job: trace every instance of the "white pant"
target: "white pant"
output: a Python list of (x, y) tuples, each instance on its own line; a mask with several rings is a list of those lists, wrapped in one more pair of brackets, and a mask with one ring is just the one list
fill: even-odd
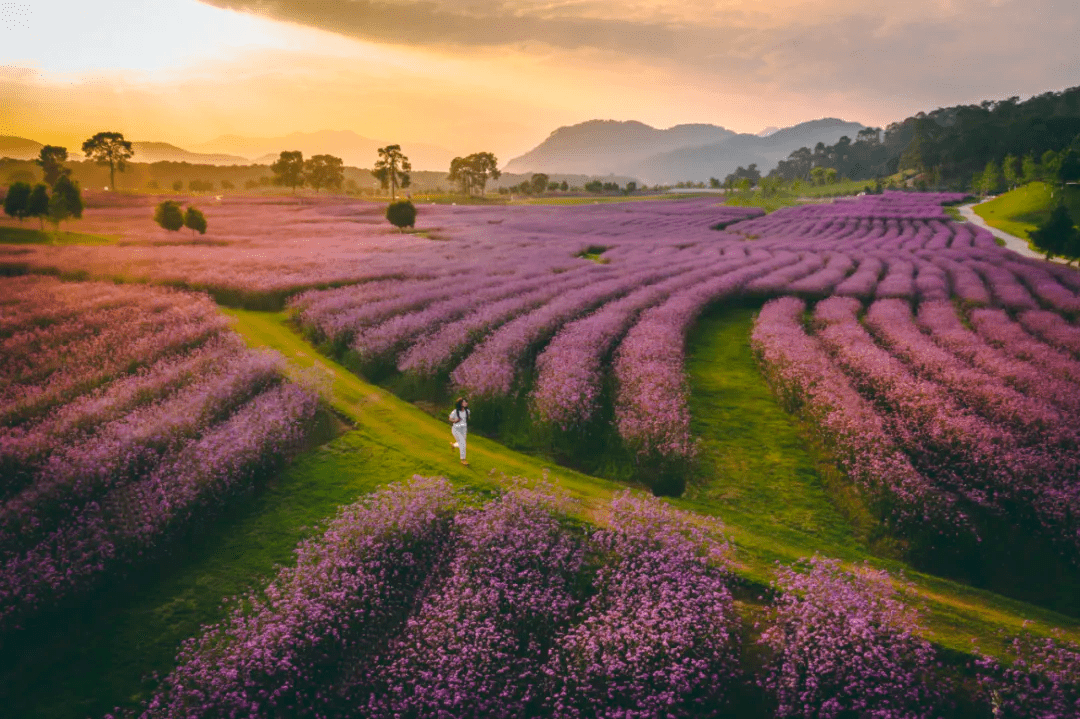
[(460, 460), (466, 460), (466, 444), (467, 428), (454, 425), (452, 428), (452, 434), (459, 447)]

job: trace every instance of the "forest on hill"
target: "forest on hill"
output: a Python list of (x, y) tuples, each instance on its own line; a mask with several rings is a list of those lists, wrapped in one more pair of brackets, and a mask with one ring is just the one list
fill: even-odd
[(845, 136), (833, 145), (817, 144), (814, 148), (802, 147), (779, 164), (769, 175), (789, 180), (807, 179), (814, 167), (834, 168), (839, 175), (855, 180), (880, 178), (906, 169), (928, 174), (929, 184), (967, 188), (976, 174), (984, 171), (988, 163), (1003, 164), (1007, 158), (1042, 160), (1047, 152), (1061, 153), (1080, 140), (1080, 86), (1057, 92), (1047, 92), (1022, 101), (1017, 97), (971, 105), (960, 105), (919, 113), (883, 128), (868, 128), (859, 132), (854, 140)]

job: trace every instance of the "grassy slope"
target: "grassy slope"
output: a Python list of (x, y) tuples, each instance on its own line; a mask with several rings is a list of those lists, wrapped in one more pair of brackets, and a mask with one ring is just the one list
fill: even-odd
[[(443, 474), (458, 483), (482, 491), (493, 488), (501, 474), (540, 477), (548, 464), (479, 437), (470, 437), (470, 468), (461, 467), (450, 447), (448, 426), (322, 357), (286, 325), (284, 315), (229, 310), (249, 344), (279, 349), (300, 374), (325, 376), (334, 409), (357, 424), (355, 429), (304, 455), (249, 504), (198, 535), (182, 552), (158, 565), (155, 573), (69, 618), (52, 637), (28, 647), (3, 647), (19, 669), (0, 675), (0, 691), (12, 716), (73, 718), (102, 713), (115, 703), (134, 700), (150, 687), (139, 683), (140, 674), (167, 670), (180, 642), (221, 616), (221, 601), (261, 582), (278, 564), (290, 561), (295, 544), (338, 507), (384, 483), (415, 474)], [(691, 493), (678, 504), (724, 518), (733, 539), (742, 576), (757, 582), (766, 581), (774, 561), (788, 561), (817, 551), (853, 562), (869, 558), (860, 530), (832, 507), (825, 462), (804, 450), (800, 426), (773, 403), (746, 346), (753, 311), (741, 307), (706, 319), (692, 339), (690, 368), (694, 390), (695, 429), (702, 435), (703, 462)], [(988, 650), (998, 628), (1017, 629), (1025, 619), (1035, 620), (1034, 630), (1076, 625), (1065, 618), (984, 592), (909, 572), (930, 612), (928, 618), (933, 638), (952, 649), (967, 649), (973, 636)], [(619, 489), (619, 485), (553, 466), (553, 476), (585, 504), (584, 517), (596, 520), (595, 508)], [(848, 502), (848, 516), (858, 518), (857, 504)], [(895, 571), (903, 568), (894, 562), (874, 561)]]
[(1069, 187), (1062, 190), (1041, 182), (1033, 182), (1001, 195), (992, 200), (975, 206), (974, 211), (991, 226), (1025, 240), (1029, 240), (1029, 232), (1035, 229), (1049, 218), (1051, 211), (1064, 194), (1064, 202), (1074, 220), (1080, 220), (1080, 188)]

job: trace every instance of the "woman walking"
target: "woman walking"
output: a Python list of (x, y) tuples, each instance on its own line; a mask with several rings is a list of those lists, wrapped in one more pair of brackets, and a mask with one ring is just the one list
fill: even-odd
[(449, 420), (452, 425), (452, 434), (455, 440), (451, 445), (459, 450), (461, 465), (468, 465), (466, 458), (466, 447), (467, 423), (470, 413), (467, 400), (463, 398), (458, 398), (455, 403), (455, 409), (449, 414)]

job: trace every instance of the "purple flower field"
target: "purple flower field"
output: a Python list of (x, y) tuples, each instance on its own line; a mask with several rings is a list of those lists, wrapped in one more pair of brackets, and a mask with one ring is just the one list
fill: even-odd
[(6, 279), (0, 286), (0, 474), (0, 634), (17, 628), (40, 612), (72, 602), (99, 587), (108, 578), (131, 570), (160, 554), (195, 521), (212, 517), (232, 498), (249, 492), (254, 482), (292, 456), (302, 445), (318, 404), (314, 394), (284, 380), (278, 357), (246, 349), (207, 297), (148, 287), (64, 282), (37, 277)]
[[(954, 673), (925, 639), (919, 613), (907, 603), (908, 585), (883, 571), (817, 558), (777, 570), (776, 599), (763, 617), (767, 627), (748, 645), (731, 589), (730, 550), (722, 526), (714, 520), (676, 510), (660, 500), (623, 493), (610, 501), (601, 526), (587, 530), (566, 522), (571, 503), (551, 487), (513, 482), (504, 494), (479, 506), (454, 492), (445, 479), (414, 477), (411, 481), (387, 486), (339, 512), (320, 536), (300, 544), (294, 566), (286, 567), (264, 588), (232, 602), (228, 616), (185, 643), (172, 670), (142, 707), (120, 716), (144, 719), (231, 717), (523, 717), (633, 719), (740, 716), (740, 700), (762, 688), (754, 716), (821, 718), (928, 719), (951, 715), (960, 689)], [(1069, 716), (1080, 685), (1080, 646), (1056, 639), (1030, 643), (1017, 639), (1018, 662), (1005, 666), (987, 657), (973, 664), (975, 688), (963, 691), (984, 717), (1002, 706), (1008, 718), (1024, 716), (1023, 706), (1040, 708), (1038, 717)], [(747, 671), (746, 656), (752, 652), (757, 670)]]
[[(889, 393), (878, 387), (869, 402), (900, 402), (907, 393), (944, 390), (958, 397), (949, 419), (922, 439), (899, 432), (891, 413), (883, 417), (895, 467), (909, 466), (914, 474), (933, 475), (943, 466), (947, 442), (985, 475), (977, 488), (950, 479), (950, 498), (986, 504), (986, 494), (1005, 486), (1003, 476), (1026, 475), (1022, 482), (1041, 482), (1028, 472), (1070, 472), (1075, 438), (1067, 428), (1076, 416), (1062, 412), (1058, 402), (1034, 398), (999, 377), (991, 382), (923, 336), (924, 329), (901, 309), (958, 300), (966, 304), (962, 321), (978, 325), (986, 343), (1073, 386), (1080, 381), (1074, 313), (1080, 308), (1080, 274), (1071, 268), (1024, 259), (998, 247), (985, 231), (949, 220), (940, 205), (961, 198), (947, 193), (890, 193), (780, 210), (769, 215), (698, 200), (561, 208), (460, 208), (452, 217), (474, 223), (462, 227), (439, 215), (454, 251), (421, 261), (399, 254), (396, 279), (301, 293), (292, 305), (308, 331), (345, 349), (360, 370), (377, 365), (449, 382), (449, 390), (489, 402), (526, 399), (534, 420), (569, 433), (601, 416), (612, 416), (624, 445), (637, 456), (679, 462), (694, 457), (684, 368), (684, 341), (696, 319), (713, 304), (734, 299), (794, 295), (812, 303), (835, 295), (850, 298), (851, 322), (861, 322), (862, 306), (876, 302), (877, 334), (857, 333), (836, 337), (829, 362), (840, 361), (844, 343), (857, 339), (894, 358), (874, 372), (910, 374)], [(993, 334), (1004, 313), (1021, 315), (1012, 326), (1026, 338)], [(1056, 448), (1039, 456), (1033, 438), (1048, 429)], [(1020, 455), (1001, 455), (1018, 433), (1027, 438)], [(606, 387), (612, 387), (610, 411), (598, 405)], [(850, 468), (882, 461), (849, 457)], [(909, 477), (903, 481), (911, 493), (925, 482)], [(906, 327), (903, 338), (891, 323), (898, 317)], [(601, 262), (576, 257), (588, 248)], [(959, 435), (951, 428), (958, 422), (972, 425)], [(856, 390), (868, 394), (873, 383), (866, 379)], [(941, 510), (951, 517), (964, 511), (958, 506)]]

